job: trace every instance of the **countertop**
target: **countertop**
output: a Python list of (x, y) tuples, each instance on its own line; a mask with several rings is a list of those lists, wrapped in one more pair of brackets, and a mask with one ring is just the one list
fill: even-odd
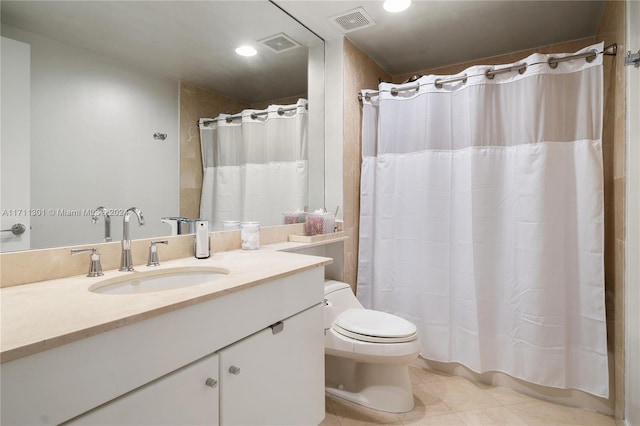
[(0, 362), (6, 362), (49, 349), (172, 311), (306, 270), (330, 264), (333, 259), (276, 251), (285, 247), (274, 247), (251, 251), (237, 250), (215, 253), (208, 259), (185, 258), (163, 262), (159, 267), (136, 266), (137, 272), (157, 271), (175, 268), (213, 267), (229, 270), (229, 274), (212, 282), (171, 290), (125, 295), (100, 294), (89, 291), (89, 287), (103, 280), (108, 280), (128, 275), (133, 277), (136, 272), (120, 272), (116, 270), (105, 271), (104, 276), (92, 278), (83, 275), (9, 287), (0, 289), (1, 316)]

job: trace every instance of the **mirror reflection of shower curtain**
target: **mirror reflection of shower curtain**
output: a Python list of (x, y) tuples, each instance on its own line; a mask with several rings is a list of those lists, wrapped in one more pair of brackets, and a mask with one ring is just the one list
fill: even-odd
[[(215, 122), (205, 118), (200, 120), (200, 130), (203, 165), (203, 181), (200, 211), (200, 217), (211, 221), (213, 229), (222, 229), (221, 221), (256, 221), (266, 225), (282, 224), (282, 212), (303, 208), (308, 202), (308, 141), (306, 100), (300, 99), (295, 105), (271, 105), (265, 110), (244, 110), (241, 118), (226, 122), (227, 115), (220, 115)], [(267, 113), (253, 118), (252, 113)], [(279, 108), (291, 110), (278, 114)]]

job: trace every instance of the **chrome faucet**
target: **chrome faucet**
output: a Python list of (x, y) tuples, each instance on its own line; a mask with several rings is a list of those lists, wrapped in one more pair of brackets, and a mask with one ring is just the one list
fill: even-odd
[(122, 251), (119, 271), (133, 271), (134, 269), (132, 264), (131, 245), (131, 241), (129, 235), (129, 225), (131, 213), (134, 213), (137, 217), (140, 226), (144, 226), (145, 222), (141, 211), (135, 207), (130, 207), (125, 213), (123, 219), (123, 228)]
[(101, 206), (96, 209), (92, 217), (92, 221), (95, 225), (97, 223), (100, 215), (104, 215), (104, 226), (105, 224), (104, 233), (104, 242), (112, 242), (111, 233), (111, 219), (108, 213), (106, 207)]
[(71, 249), (71, 254), (74, 255), (80, 253), (87, 252), (91, 252), (90, 261), (90, 265), (87, 277), (94, 277), (103, 276), (102, 268), (99, 254), (97, 248), (93, 247), (92, 248), (76, 249)]
[(159, 240), (157, 241), (151, 241), (149, 249), (148, 261), (147, 266), (151, 267), (154, 266), (158, 266), (160, 265), (156, 245), (159, 244), (163, 244), (168, 245), (169, 241), (167, 240)]

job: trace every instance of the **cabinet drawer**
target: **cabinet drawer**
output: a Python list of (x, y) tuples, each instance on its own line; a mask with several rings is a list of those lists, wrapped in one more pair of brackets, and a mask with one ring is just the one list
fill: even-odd
[(164, 425), (170, 426), (181, 425), (218, 425), (219, 416), (218, 403), (219, 394), (218, 373), (218, 355), (214, 354), (170, 374), (114, 400), (72, 420), (66, 424), (91, 425)]

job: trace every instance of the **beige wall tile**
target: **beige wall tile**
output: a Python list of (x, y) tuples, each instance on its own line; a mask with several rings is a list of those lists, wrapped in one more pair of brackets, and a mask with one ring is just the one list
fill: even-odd
[(626, 177), (614, 178), (613, 190), (614, 194), (614, 235), (616, 239), (624, 241), (626, 233), (625, 213), (626, 207)]
[(350, 284), (355, 291), (357, 275), (358, 238), (360, 183), (361, 149), (361, 105), (357, 98), (357, 93), (364, 88), (377, 88), (379, 79), (390, 80), (391, 76), (365, 55), (349, 41), (345, 39), (344, 50), (344, 126), (343, 171), (344, 229), (349, 237), (345, 244), (344, 269), (344, 281)]
[(201, 188), (188, 188), (184, 187), (186, 188), (181, 188), (181, 204), (180, 215), (184, 217), (191, 218), (199, 218), (200, 214), (200, 204)]
[(300, 223), (301, 224), (295, 224), (276, 226), (261, 227), (260, 232), (260, 241), (261, 245), (274, 243), (276, 242), (287, 241), (289, 235), (300, 235), (304, 234), (304, 224)]
[(603, 148), (610, 145), (610, 149), (604, 150), (605, 208), (605, 271), (607, 311), (608, 339), (609, 348), (614, 350), (614, 387), (611, 391), (616, 417), (622, 417), (624, 410), (624, 293), (625, 289), (624, 274), (624, 248), (626, 212), (625, 199), (626, 151), (626, 113), (625, 99), (626, 83), (624, 69), (624, 61), (626, 26), (626, 5), (624, 1), (608, 1), (596, 35), (596, 41), (603, 41), (607, 44), (618, 43), (618, 53), (616, 57), (604, 57), (604, 76), (605, 96), (603, 130)]
[(617, 238), (615, 248), (615, 273), (614, 298), (615, 302), (614, 327), (614, 412), (617, 417), (622, 417), (624, 412), (624, 388), (625, 366), (625, 330), (624, 325), (626, 308), (624, 304), (625, 291), (625, 241)]
[[(614, 151), (613, 178), (624, 178), (626, 174), (626, 131), (625, 127), (626, 115), (617, 115), (613, 121), (612, 128), (613, 126), (613, 141)], [(624, 99), (624, 97), (616, 95), (616, 99)], [(607, 125), (611, 125), (609, 122)]]
[[(0, 254), (0, 285), (5, 287), (83, 274), (88, 273), (89, 263), (89, 254), (70, 255), (71, 248), (97, 247), (100, 255), (103, 270), (117, 269), (119, 267), (121, 252), (121, 242), (116, 242), (93, 244), (79, 246), (8, 253)], [(169, 240), (168, 246), (158, 245), (159, 260), (162, 261), (193, 256), (193, 236), (175, 236), (163, 238)], [(132, 256), (134, 265), (143, 265), (147, 262), (149, 243), (158, 238), (132, 240)], [(131, 234), (135, 234), (134, 228)]]

